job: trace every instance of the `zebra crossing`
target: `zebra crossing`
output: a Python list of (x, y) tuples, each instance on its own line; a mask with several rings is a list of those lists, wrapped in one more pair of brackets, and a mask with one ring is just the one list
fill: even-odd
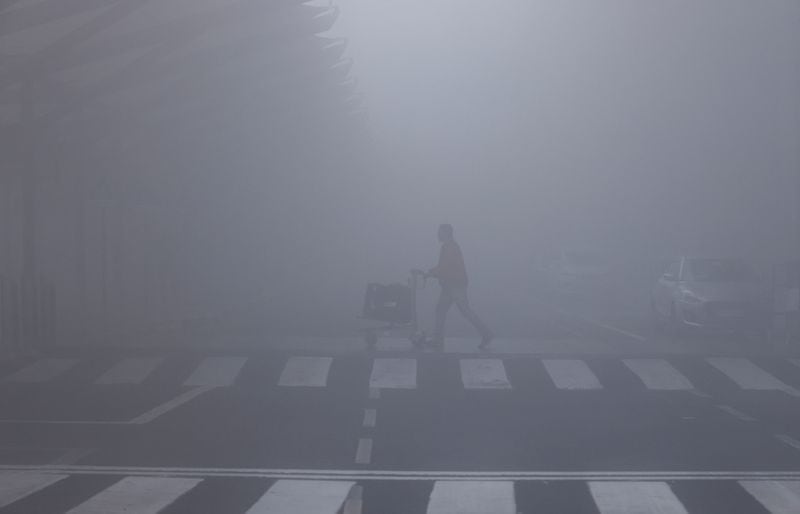
[(45, 359), (39, 360), (31, 365), (20, 370), (6, 379), (10, 382), (29, 383), (43, 383), (55, 379), (64, 374), (78, 364), (79, 359), (67, 359), (56, 358), (52, 359)]
[(128, 358), (120, 361), (97, 379), (96, 384), (137, 384), (142, 382), (163, 362), (163, 358)]
[[(512, 361), (518, 367), (523, 366), (530, 375), (543, 372), (552, 388), (561, 391), (598, 391), (609, 388), (605, 378), (596, 371), (599, 362), (618, 363), (616, 374), (627, 374), (636, 386), (648, 391), (691, 391), (697, 389), (697, 369), (683, 369), (667, 358), (580, 359), (576, 358), (503, 358), (488, 356), (482, 357), (435, 359), (422, 366), (421, 359), (414, 357), (370, 357), (363, 384), (372, 389), (414, 390), (422, 387), (424, 375), (441, 375), (432, 367), (445, 367), (457, 364), (458, 386), (466, 390), (515, 390), (521, 388), (518, 369), (515, 376), (509, 372), (508, 366)], [(785, 369), (795, 370), (793, 378), (780, 377), (748, 358), (736, 357), (697, 358), (705, 368), (704, 375), (712, 373), (735, 390), (760, 391), (782, 391), (795, 395), (800, 395), (794, 384), (800, 387), (800, 372), (795, 359), (782, 359)], [(279, 388), (294, 389), (320, 389), (330, 387), (337, 361), (348, 357), (281, 356), (281, 372), (271, 384)], [(238, 386), (246, 369), (260, 366), (253, 358), (241, 356), (214, 356), (201, 359), (180, 379), (179, 386), (215, 388)], [(126, 357), (112, 363), (100, 374), (91, 378), (91, 384), (99, 386), (133, 386), (147, 383), (170, 359), (163, 357)], [(0, 380), (21, 385), (44, 385), (57, 382), (80, 367), (83, 360), (75, 358), (44, 358), (9, 373)]]
[(689, 390), (694, 389), (693, 384), (679, 371), (668, 362), (662, 359), (624, 359), (623, 362), (644, 384), (648, 389), (661, 390)]
[(579, 390), (586, 389), (590, 390), (603, 388), (601, 384), (596, 376), (584, 361), (575, 359), (547, 359), (542, 361), (545, 369), (557, 388), (567, 390)]
[[(772, 514), (794, 514), (800, 511), (800, 479), (760, 479), (755, 472), (751, 478), (714, 480), (715, 486), (709, 488), (709, 480), (652, 480), (642, 477), (604, 479), (602, 474), (594, 479), (561, 481), (496, 479), (480, 480), (455, 476), (445, 480), (374, 481), (355, 478), (340, 479), (324, 477), (296, 478), (258, 478), (243, 476), (232, 479), (212, 476), (171, 476), (157, 473), (115, 476), (53, 473), (45, 471), (0, 471), (0, 512), (28, 512), (27, 507), (71, 514), (106, 514), (110, 512), (125, 512), (129, 514), (187, 513), (266, 514), (365, 514), (392, 511), (399, 493), (412, 497), (402, 512), (409, 514), (531, 514), (541, 512), (544, 503), (554, 512), (595, 512), (601, 514), (709, 514), (736, 512), (766, 512)], [(61, 494), (76, 480), (95, 481), (76, 489), (74, 494)], [(247, 481), (252, 494), (242, 495), (236, 480)], [(211, 496), (216, 499), (210, 508), (203, 499)], [(58, 494), (53, 491), (60, 485), (63, 489)]]
[(234, 384), (247, 359), (243, 357), (209, 357), (202, 361), (184, 383), (183, 386), (198, 387), (223, 387), (230, 386)]
[(429, 501), (427, 510), (427, 514), (482, 514), (486, 513), (507, 514), (517, 514), (513, 482), (507, 481), (485, 482), (467, 481), (463, 482), (449, 481), (437, 481), (434, 485)]
[(81, 504), (67, 511), (67, 514), (97, 514), (115, 512), (125, 512), (131, 514), (157, 514), (195, 487), (200, 483), (201, 479), (189, 478), (161, 477), (126, 477), (100, 492)]
[(417, 380), (417, 363), (415, 359), (403, 358), (379, 358), (374, 360), (370, 378), (370, 388), (379, 389), (412, 389), (416, 388)]
[(287, 362), (281, 374), (279, 381), (279, 386), (290, 387), (324, 387), (327, 385), (328, 377), (332, 361), (332, 357), (291, 357)]
[(667, 484), (663, 482), (632, 482), (628, 483), (600, 482), (591, 482), (589, 486), (591, 495), (601, 513), (632, 513), (689, 514), (682, 503)]
[(461, 378), (465, 389), (511, 389), (511, 385), (507, 376), (504, 364), (500, 359), (460, 359)]
[(727, 376), (743, 389), (760, 390), (790, 390), (791, 388), (786, 384), (765, 371), (747, 359), (721, 357), (708, 359), (709, 363)]
[(47, 475), (40, 475), (34, 474), (5, 472), (0, 474), (0, 507), (4, 507), (35, 493), (67, 477), (59, 474)]

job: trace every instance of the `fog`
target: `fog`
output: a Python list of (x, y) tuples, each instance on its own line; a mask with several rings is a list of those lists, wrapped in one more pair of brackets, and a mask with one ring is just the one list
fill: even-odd
[[(327, 3), (302, 6), (320, 9), (291, 15), (220, 7), (219, 3), (169, 0), (137, 9), (78, 2), (68, 16), (37, 8), (37, 2), (13, 2), (0, 10), (0, 120), (3, 132), (0, 269), (10, 277), (34, 271), (56, 284), (60, 330), (71, 339), (140, 341), (187, 328), (203, 342), (242, 337), (250, 341), (283, 334), (353, 335), (367, 282), (404, 282), (410, 269), (434, 266), (439, 249), (435, 231), (440, 223), (453, 223), (470, 275), (472, 300), (499, 335), (523, 335), (536, 330), (537, 272), (546, 256), (565, 251), (600, 252), (629, 272), (617, 279), (634, 304), (647, 295), (651, 273), (666, 256), (687, 255), (741, 256), (769, 264), (799, 255), (800, 5), (795, 2), (706, 1), (634, 2), (419, 0), (337, 0), (338, 13), (326, 24)], [(35, 251), (24, 248), (26, 226), (26, 187), (35, 189)], [(290, 39), (294, 29), (318, 34), (327, 41)], [(427, 310), (436, 290), (432, 283), (421, 299)], [(290, 11), (299, 7), (287, 1), (275, 3)]]
[(570, 250), (601, 252), (627, 264), (643, 301), (650, 285), (636, 274), (673, 255), (734, 255), (767, 262), (798, 254), (798, 56), (797, 5), (785, 3), (705, 2), (636, 3), (632, 2), (407, 2), (403, 3), (344, 1), (338, 30), (349, 37), (356, 70), (369, 107), (377, 157), (372, 174), (376, 189), (371, 219), (381, 240), (368, 255), (378, 280), (409, 263), (435, 259), (434, 225), (444, 220), (454, 224), (471, 272), (475, 302), (510, 325), (536, 315), (534, 270), (544, 255)]

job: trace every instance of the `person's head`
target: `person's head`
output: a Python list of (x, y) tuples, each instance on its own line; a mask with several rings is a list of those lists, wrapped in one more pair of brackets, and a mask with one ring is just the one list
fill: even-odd
[(453, 229), (452, 225), (448, 224), (441, 224), (438, 229), (438, 238), (440, 242), (444, 242), (448, 241), (453, 240)]

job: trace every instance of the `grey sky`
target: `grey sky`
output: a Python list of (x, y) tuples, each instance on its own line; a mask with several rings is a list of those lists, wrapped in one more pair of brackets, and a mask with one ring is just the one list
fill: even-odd
[[(337, 0), (343, 12), (335, 30), (350, 39), (350, 49), (372, 119), (381, 158), (382, 184), (420, 199), (420, 219), (445, 217), (466, 220), (476, 217), (497, 229), (491, 218), (541, 234), (558, 219), (556, 232), (617, 238), (646, 232), (689, 231), (681, 243), (694, 247), (711, 232), (720, 240), (742, 240), (737, 234), (761, 232), (761, 225), (787, 231), (794, 215), (794, 177), (798, 168), (798, 62), (800, 6), (797, 2), (701, 1), (640, 2), (636, 1), (432, 1)], [(771, 241), (781, 236), (760, 233)], [(494, 202), (477, 209), (487, 197)], [(761, 247), (764, 242), (753, 240), (750, 246)]]
[[(325, 39), (302, 38), (303, 30), (277, 16), (250, 16), (273, 4), (219, 0), (165, 0), (144, 4), (88, 41), (78, 53), (52, 59), (60, 81), (88, 94), (90, 105), (52, 132), (82, 145), (46, 146), (59, 166), (41, 165), (64, 179), (42, 182), (43, 201), (54, 213), (43, 215), (56, 237), (42, 237), (43, 244), (75, 249), (74, 260), (99, 277), (106, 182), (123, 200), (110, 209), (111, 255), (125, 255), (131, 262), (109, 267), (134, 303), (140, 275), (157, 281), (126, 248), (144, 248), (160, 259), (159, 242), (170, 241), (188, 263), (179, 267), (197, 291), (189, 294), (208, 311), (263, 292), (272, 312), (288, 312), (312, 300), (328, 319), (349, 319), (359, 304), (364, 282), (402, 280), (409, 268), (431, 266), (437, 254), (436, 226), (451, 221), (465, 253), (476, 297), (491, 305), (491, 318), (515, 311), (523, 319), (536, 259), (561, 250), (600, 250), (651, 264), (673, 254), (738, 255), (778, 261), (799, 249), (797, 207), (800, 136), (800, 2), (764, 0), (480, 0), (334, 0), (342, 11), (332, 35), (346, 36), (355, 67), (335, 80), (328, 72), (348, 65), (309, 50)], [(131, 52), (119, 52), (99, 63), (72, 68), (69, 60), (104, 52), (107, 41), (174, 16), (186, 32), (205, 31), (191, 46), (160, 55), (143, 36)], [(196, 61), (207, 81), (172, 82), (173, 63), (198, 44), (216, 46), (217, 37), (238, 39), (243, 32), (260, 37), (280, 28), (288, 32), (231, 62), (223, 51)], [(19, 62), (98, 15), (94, 10), (23, 30), (0, 30), (0, 48)], [(358, 78), (370, 119), (367, 138), (356, 116), (332, 117), (342, 102), (350, 109), (350, 76)], [(12, 126), (20, 116), (18, 88), (6, 88), (0, 121)], [(98, 99), (87, 85), (108, 76), (126, 91)], [(277, 78), (295, 77), (300, 88), (273, 94), (257, 89)], [(335, 86), (295, 72), (320, 65)], [(138, 62), (136, 73), (114, 78), (116, 70)], [(17, 244), (18, 227), (9, 227), (0, 237)], [(78, 193), (88, 196), (86, 213), (75, 209)], [(27, 11), (3, 19), (25, 26)], [(103, 180), (75, 181), (73, 171)], [(279, 71), (263, 65), (262, 58), (282, 63)], [(171, 193), (182, 198), (178, 210), (167, 199)], [(33, 9), (31, 23), (50, 11)], [(225, 285), (229, 294), (207, 294)], [(98, 154), (108, 166), (86, 158)], [(10, 191), (4, 204), (16, 208)], [(72, 227), (85, 217), (86, 230)]]

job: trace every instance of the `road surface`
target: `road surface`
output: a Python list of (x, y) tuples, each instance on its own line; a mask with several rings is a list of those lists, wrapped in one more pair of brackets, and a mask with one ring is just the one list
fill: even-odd
[(585, 319), (573, 319), (556, 338), (497, 340), (489, 352), (477, 352), (474, 341), (451, 339), (442, 353), (414, 352), (404, 341), (387, 338), (371, 353), (357, 342), (272, 347), (259, 350), (90, 351), (72, 350), (0, 364), (0, 513), (283, 513), (290, 514), (543, 513), (800, 513), (800, 361), (791, 355), (714, 340), (670, 343), (629, 327), (602, 326)]

